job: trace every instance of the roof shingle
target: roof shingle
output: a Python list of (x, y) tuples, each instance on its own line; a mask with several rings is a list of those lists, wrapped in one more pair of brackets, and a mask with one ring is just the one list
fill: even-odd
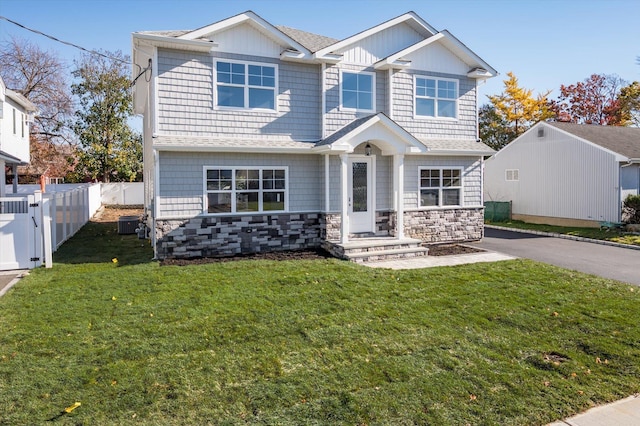
[(562, 122), (549, 122), (547, 124), (569, 133), (629, 158), (640, 158), (640, 128), (578, 124)]

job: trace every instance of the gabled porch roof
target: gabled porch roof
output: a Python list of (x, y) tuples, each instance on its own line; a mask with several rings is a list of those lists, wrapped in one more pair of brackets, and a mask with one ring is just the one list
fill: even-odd
[(319, 153), (332, 153), (336, 154), (347, 153), (352, 153), (357, 146), (366, 142), (372, 142), (382, 150), (383, 155), (406, 154), (411, 153), (415, 154), (428, 152), (429, 148), (413, 135), (383, 113), (381, 112), (357, 119), (316, 144), (312, 151)]

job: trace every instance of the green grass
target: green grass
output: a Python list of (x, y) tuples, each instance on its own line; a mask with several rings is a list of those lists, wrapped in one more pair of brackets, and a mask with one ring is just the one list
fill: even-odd
[(376, 270), (332, 259), (312, 261), (242, 261), (184, 267), (162, 266), (150, 261), (149, 245), (131, 236), (117, 236), (114, 225), (89, 224), (57, 252), (53, 269), (36, 269), (0, 300), (0, 425), (41, 424), (78, 400), (82, 406), (55, 421), (60, 424), (129, 424), (152, 425), (216, 424), (363, 424), (540, 425), (640, 391), (640, 328), (636, 314), (640, 301), (638, 288), (526, 260), (407, 271)]
[(640, 235), (634, 235), (617, 230), (609, 230), (596, 228), (566, 227), (541, 224), (533, 224), (520, 221), (510, 221), (508, 222), (494, 222), (496, 223), (487, 222), (487, 224), (518, 229), (534, 230), (544, 232), (572, 235), (586, 238), (616, 242), (623, 244), (636, 245), (640, 246)]

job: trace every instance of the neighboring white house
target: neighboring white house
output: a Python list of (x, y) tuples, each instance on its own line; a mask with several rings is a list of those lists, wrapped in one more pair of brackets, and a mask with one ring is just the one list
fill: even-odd
[(573, 124), (561, 122), (540, 122), (485, 162), (485, 201), (512, 201), (512, 218), (533, 223), (541, 223), (571, 226), (599, 226), (599, 221), (620, 222), (622, 201), (630, 194), (640, 194), (640, 128)]
[(386, 237), (390, 245), (376, 248), (381, 251), (419, 255), (425, 252), (406, 248), (426, 243), (477, 240), (483, 237), (482, 158), (495, 152), (477, 140), (478, 82), (497, 75), (495, 70), (449, 32), (436, 30), (412, 11), (341, 40), (271, 24), (250, 11), (189, 31), (153, 31), (132, 33), (134, 75), (145, 74), (135, 85), (134, 101), (136, 113), (143, 114), (145, 204), (158, 258), (232, 255), (240, 253), (298, 249), (322, 246), (340, 255), (348, 250), (357, 236), (360, 245), (384, 244), (364, 237)]
[[(6, 181), (5, 166), (12, 166), (14, 176), (17, 176), (17, 166), (23, 164), (27, 164), (30, 159), (30, 147), (29, 128), (36, 110), (35, 106), (22, 95), (6, 88), (4, 82), (0, 77), (0, 197), (4, 197), (6, 189)], [(14, 194), (16, 191), (17, 179), (14, 179)]]

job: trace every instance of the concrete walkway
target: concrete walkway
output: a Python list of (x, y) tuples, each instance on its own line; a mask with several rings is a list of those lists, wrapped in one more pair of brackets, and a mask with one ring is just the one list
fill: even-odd
[(11, 271), (0, 271), (0, 296), (2, 296), (12, 287), (19, 281), (19, 279), (29, 273), (25, 270), (13, 270)]
[(516, 257), (491, 251), (483, 251), (485, 252), (472, 253), (459, 255), (441, 256), (426, 256), (406, 259), (371, 262), (364, 263), (365, 266), (376, 268), (403, 269), (413, 269), (434, 267), (459, 265), (466, 264), (484, 262), (491, 262), (516, 259)]
[(595, 407), (583, 413), (570, 418), (549, 424), (548, 426), (636, 426), (640, 425), (640, 399), (637, 394), (622, 400), (606, 405)]

